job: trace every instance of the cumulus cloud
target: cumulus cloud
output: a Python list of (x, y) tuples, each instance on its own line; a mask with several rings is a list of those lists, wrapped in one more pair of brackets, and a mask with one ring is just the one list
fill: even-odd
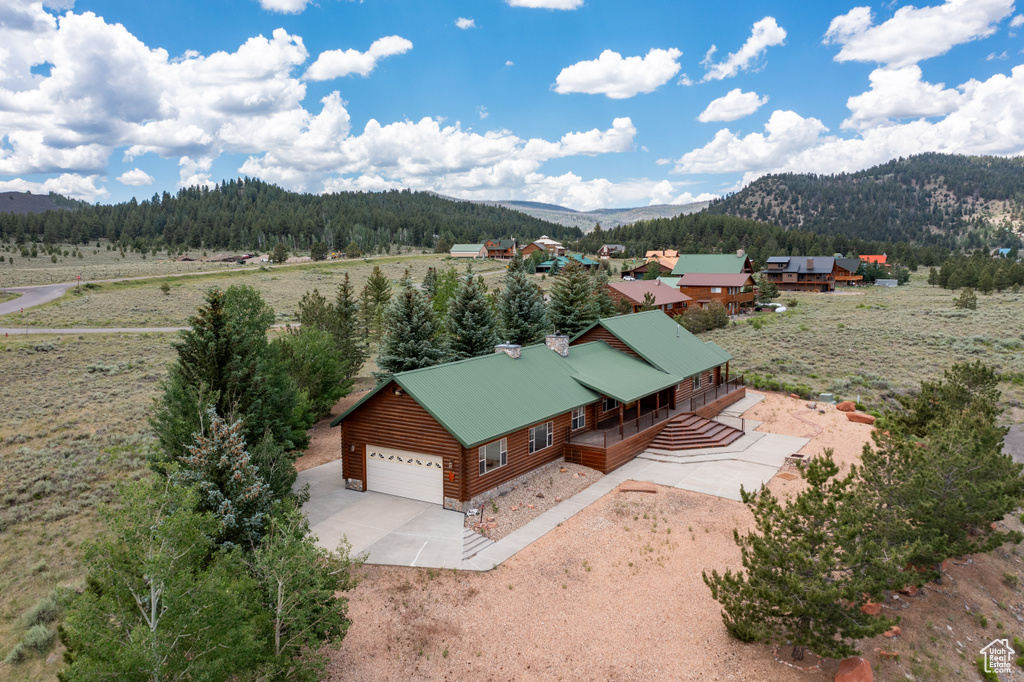
[(21, 192), (31, 192), (35, 194), (46, 194), (53, 192), (70, 197), (88, 201), (96, 201), (110, 194), (105, 188), (97, 186), (98, 175), (83, 176), (76, 174), (62, 174), (58, 177), (50, 178), (42, 182), (33, 182), (18, 178), (12, 180), (0, 181), (0, 192), (14, 191)]
[(322, 52), (317, 59), (309, 68), (303, 77), (305, 79), (318, 81), (334, 79), (355, 73), (365, 77), (373, 71), (379, 60), (386, 57), (405, 53), (413, 47), (412, 41), (393, 34), (374, 41), (365, 53), (354, 49), (342, 50), (333, 50)]
[(727, 129), (720, 130), (711, 142), (682, 156), (676, 163), (675, 172), (684, 173), (716, 173), (748, 171), (774, 167), (784, 163), (793, 154), (804, 150), (819, 142), (828, 129), (818, 119), (802, 117), (794, 112), (776, 110), (765, 125), (765, 133), (752, 133), (742, 137)]
[(641, 93), (650, 93), (670, 80), (681, 69), (678, 60), (682, 53), (676, 48), (665, 49), (653, 48), (643, 57), (636, 56), (623, 58), (619, 53), (607, 49), (595, 60), (579, 62), (563, 69), (556, 78), (555, 91), (562, 94), (573, 93), (603, 94), (612, 99), (626, 99)]
[(957, 109), (962, 99), (959, 91), (945, 88), (944, 83), (933, 84), (922, 81), (922, 71), (916, 64), (898, 69), (876, 69), (869, 76), (871, 87), (869, 91), (849, 98), (847, 103), (852, 115), (841, 123), (843, 128), (856, 128), (861, 129), (874, 126), (892, 119), (899, 119), (942, 116)]
[(1010, 22), (1010, 26), (1013, 28), (1019, 27), (1024, 24), (1024, 15), (1015, 15)]
[(713, 100), (697, 118), (702, 122), (725, 122), (740, 119), (753, 113), (768, 101), (768, 95), (761, 97), (755, 92), (742, 92), (739, 87), (730, 91), (723, 97)]
[(987, 37), (995, 33), (999, 23), (1014, 11), (1013, 0), (946, 0), (944, 4), (919, 8), (908, 5), (897, 10), (891, 19), (875, 26), (870, 7), (857, 7), (832, 20), (823, 42), (842, 46), (834, 58), (838, 62), (851, 61), (875, 62), (897, 68), (910, 65), (929, 58), (944, 54), (956, 45)]
[(279, 13), (292, 14), (297, 14), (303, 12), (310, 0), (259, 0), (261, 7), (266, 10)]
[(125, 185), (132, 186), (146, 186), (150, 185), (154, 182), (154, 178), (144, 171), (138, 168), (127, 171), (115, 179)]
[(714, 63), (713, 58), (718, 48), (713, 44), (702, 62), (707, 70), (703, 81), (719, 80), (736, 76), (740, 71), (750, 69), (753, 63), (764, 55), (768, 47), (783, 45), (787, 32), (777, 24), (775, 18), (767, 16), (753, 24), (751, 35), (740, 49), (734, 53), (730, 53), (721, 63)]
[(455, 21), (455, 25), (459, 28), (464, 30), (475, 27), (475, 21), (470, 18), (466, 18), (460, 17)]
[(576, 9), (583, 5), (583, 0), (506, 0), (508, 4), (513, 7), (536, 8), (545, 9), (572, 10)]

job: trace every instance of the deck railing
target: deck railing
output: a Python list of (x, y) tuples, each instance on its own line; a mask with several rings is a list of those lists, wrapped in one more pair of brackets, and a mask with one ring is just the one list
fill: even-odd
[(744, 385), (743, 379), (741, 375), (726, 382), (704, 389), (677, 403), (675, 408), (663, 407), (642, 414), (610, 427), (593, 429), (568, 435), (567, 442), (571, 444), (596, 446), (604, 448), (641, 433), (677, 415), (689, 412), (694, 412), (739, 389)]

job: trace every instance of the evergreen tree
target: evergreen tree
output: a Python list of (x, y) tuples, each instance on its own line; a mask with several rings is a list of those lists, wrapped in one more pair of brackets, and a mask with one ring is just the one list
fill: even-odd
[(986, 270), (980, 274), (978, 280), (978, 290), (987, 295), (992, 293), (995, 288), (994, 278), (989, 270)]
[(437, 292), (438, 276), (436, 268), (432, 266), (428, 268), (422, 283), (422, 289), (426, 292), (429, 299), (433, 300)]
[(368, 289), (371, 302), (374, 307), (386, 308), (391, 298), (391, 284), (381, 270), (379, 266), (375, 265), (373, 270), (367, 281), (366, 287)]
[(521, 255), (517, 252), (510, 262), (504, 280), (504, 289), (499, 297), (497, 314), (502, 341), (519, 345), (529, 345), (540, 340), (546, 328), (546, 313), (543, 295), (538, 285), (531, 279)]
[(931, 286), (935, 287), (938, 283), (938, 272), (935, 267), (931, 267), (929, 271), (927, 282)]
[(754, 516), (756, 530), (742, 536), (734, 530), (734, 538), (741, 551), (744, 572), (702, 573), (714, 599), (722, 603), (724, 624), (731, 635), (744, 641), (789, 642), (794, 648), (794, 659), (802, 659), (804, 646), (820, 656), (839, 658), (856, 654), (855, 640), (879, 635), (898, 621), (881, 616), (868, 616), (859, 610), (866, 596), (881, 600), (884, 589), (893, 584), (903, 567), (899, 556), (887, 556), (878, 544), (862, 541), (867, 516), (854, 493), (852, 474), (837, 480), (838, 469), (829, 450), (813, 460), (800, 472), (808, 486), (784, 506), (765, 486), (756, 494), (741, 489), (741, 497)]
[(640, 307), (639, 312), (645, 312), (653, 310), (657, 308), (654, 295), (650, 292), (645, 292), (643, 301)]
[(657, 280), (660, 276), (660, 267), (658, 261), (654, 260), (655, 261), (648, 261), (647, 265), (647, 269), (642, 280), (649, 281)]
[(436, 316), (440, 319), (444, 319), (447, 315), (449, 305), (452, 298), (454, 297), (459, 285), (459, 276), (457, 271), (454, 267), (450, 266), (437, 275), (434, 285), (434, 291), (431, 297), (431, 302)]
[(598, 269), (592, 273), (595, 304), (598, 317), (610, 317), (616, 315), (616, 309), (615, 304), (610, 295), (607, 285), (609, 281), (609, 276), (607, 267)]
[(993, 282), (996, 290), (1001, 292), (1011, 287), (1012, 283), (1011, 275), (1008, 267), (1004, 264), (996, 270)]
[(242, 422), (236, 421), (230, 425), (211, 409), (207, 414), (208, 422), (203, 432), (194, 434), (194, 444), (187, 446), (188, 454), (180, 460), (180, 467), (172, 472), (171, 480), (182, 486), (193, 486), (199, 494), (198, 511), (212, 514), (219, 524), (215, 537), (218, 543), (228, 548), (238, 545), (247, 546), (258, 543), (266, 523), (272, 501), (269, 486), (263, 481), (251, 460), (241, 430)]
[(548, 318), (557, 333), (573, 336), (597, 320), (597, 311), (593, 294), (593, 284), (588, 274), (575, 259), (570, 259), (564, 269), (562, 274), (551, 288), (551, 299), (548, 309)]
[[(331, 331), (341, 364), (343, 376), (343, 387), (347, 388), (344, 396), (351, 390), (352, 381), (361, 369), (365, 361), (366, 351), (360, 340), (365, 337), (359, 328), (360, 309), (355, 299), (348, 273), (345, 273), (342, 281), (338, 287), (333, 308), (333, 323)], [(347, 381), (348, 386), (344, 386)]]
[(282, 242), (278, 242), (273, 251), (271, 257), (272, 262), (280, 264), (285, 262), (288, 257), (288, 247)]
[(495, 326), (494, 317), (483, 287), (482, 279), (473, 275), (470, 267), (449, 306), (445, 324), (448, 348), (451, 358), (456, 360), (488, 354), (494, 351), (495, 339)]
[(311, 327), (325, 331), (331, 328), (331, 311), (327, 299), (315, 288), (312, 292), (306, 291), (301, 298), (298, 305), (298, 322), (303, 327)]
[(362, 253), (358, 245), (355, 241), (351, 241), (348, 245), (345, 250), (345, 256), (348, 258), (355, 258), (360, 257)]
[(298, 330), (280, 338), (274, 343), (279, 345), (281, 355), (288, 368), (289, 375), (296, 384), (303, 401), (303, 410), (307, 413), (306, 428), (313, 425), (317, 420), (327, 415), (336, 402), (351, 391), (353, 380), (344, 378), (346, 370), (333, 336), (328, 332), (313, 326), (303, 326)]
[(373, 329), (375, 308), (368, 287), (365, 285), (361, 292), (358, 308), (358, 320), (359, 332), (364, 342), (369, 343), (371, 339), (375, 334)]
[(311, 247), (311, 259), (314, 261), (322, 261), (326, 259), (327, 253), (327, 245), (322, 241), (314, 241)]
[(388, 381), (394, 373), (435, 365), (444, 361), (444, 351), (437, 346), (438, 325), (432, 308), (424, 293), (413, 288), (410, 280), (406, 279), (400, 292), (391, 301), (384, 316), (384, 329), (377, 362), (380, 371), (373, 374), (378, 381)]
[(764, 304), (769, 303), (780, 295), (777, 285), (772, 281), (762, 272), (757, 279), (757, 287), (756, 302)]

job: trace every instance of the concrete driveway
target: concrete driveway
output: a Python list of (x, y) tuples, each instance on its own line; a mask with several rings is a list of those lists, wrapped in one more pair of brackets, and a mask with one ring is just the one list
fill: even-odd
[(344, 488), (340, 460), (298, 473), (296, 489), (310, 483), (310, 499), (303, 507), (319, 545), (333, 551), (344, 536), (350, 542), (352, 555), (367, 554), (367, 563), (438, 568), (461, 568), (464, 540), (464, 514), (443, 509), (440, 505), (373, 492), (358, 492)]

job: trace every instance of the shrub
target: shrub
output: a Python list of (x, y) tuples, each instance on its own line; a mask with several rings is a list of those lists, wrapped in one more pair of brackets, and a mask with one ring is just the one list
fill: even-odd
[(787, 308), (792, 308), (797, 307), (798, 303), (799, 303), (798, 299), (794, 298), (791, 298), (786, 301), (786, 304)]
[(52, 647), (55, 639), (55, 634), (44, 625), (38, 624), (28, 630), (22, 640), (24, 645), (37, 651), (40, 653), (44, 653)]
[(59, 610), (59, 606), (56, 600), (51, 596), (46, 596), (38, 601), (28, 610), (23, 614), (22, 620), (26, 628), (27, 627), (53, 622), (58, 616)]
[(169, 295), (170, 291), (170, 286), (168, 283), (164, 282), (164, 283), (160, 285), (160, 289), (165, 295)]
[(971, 288), (965, 287), (958, 298), (954, 300), (954, 305), (956, 308), (973, 310), (977, 309), (977, 296)]
[(6, 664), (11, 665), (17, 664), (24, 660), (25, 655), (24, 652), (24, 645), (19, 641), (10, 651), (7, 655), (4, 660)]

